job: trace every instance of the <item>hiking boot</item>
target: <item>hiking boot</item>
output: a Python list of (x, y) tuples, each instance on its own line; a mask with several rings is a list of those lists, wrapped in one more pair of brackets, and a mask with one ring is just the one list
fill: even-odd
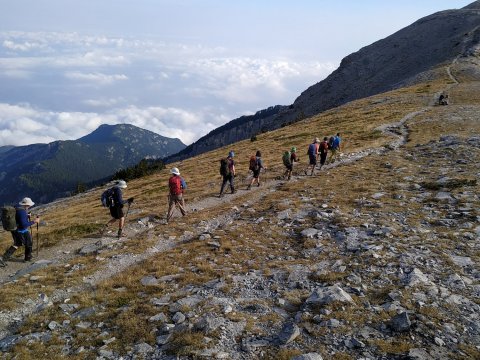
[(1, 258), (0, 256), (0, 267), (6, 267), (7, 265), (3, 260), (2, 256)]
[(250, 190), (251, 189), (251, 185), (248, 185), (247, 188), (247, 190)]
[(257, 183), (257, 187), (260, 187), (260, 183)]
[(5, 263), (6, 263), (13, 254), (13, 253), (18, 249), (13, 246), (10, 246), (5, 252), (2, 258), (2, 262)]
[(119, 240), (122, 236), (122, 229), (119, 229), (117, 233), (117, 237)]

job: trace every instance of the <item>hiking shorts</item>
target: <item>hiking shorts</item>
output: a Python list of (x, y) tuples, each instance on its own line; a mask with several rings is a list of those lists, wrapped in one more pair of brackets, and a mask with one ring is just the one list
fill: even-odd
[(123, 217), (124, 217), (123, 209), (123, 205), (120, 206), (116, 205), (111, 207), (110, 208), (110, 213), (112, 217), (116, 219), (120, 219)]
[(290, 165), (285, 165), (285, 166), (288, 171), (292, 171), (293, 169), (293, 164), (288, 164)]
[(317, 160), (316, 155), (310, 155), (309, 153), (309, 164), (312, 165), (316, 165)]
[(254, 178), (258, 178), (260, 174), (260, 169), (256, 170), (252, 170), (253, 172), (253, 176)]

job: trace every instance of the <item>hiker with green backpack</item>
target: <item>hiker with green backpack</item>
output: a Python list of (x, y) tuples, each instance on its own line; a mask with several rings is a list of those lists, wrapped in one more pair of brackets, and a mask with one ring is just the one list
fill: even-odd
[(249, 168), (253, 173), (253, 177), (250, 184), (248, 185), (247, 190), (250, 190), (255, 181), (257, 182), (257, 186), (260, 186), (260, 173), (262, 169), (266, 170), (266, 168), (263, 164), (263, 160), (261, 158), (261, 152), (258, 150), (256, 153), (256, 155), (251, 157), (250, 161)]
[(2, 208), (2, 224), (4, 229), (11, 232), (14, 244), (8, 248), (0, 259), (0, 266), (5, 267), (7, 262), (18, 248), (23, 245), (25, 248), (24, 262), (28, 262), (32, 260), (32, 255), (33, 241), (29, 229), (33, 224), (37, 224), (41, 221), (37, 215), (33, 221), (30, 218), (30, 214), (26, 211), (35, 204), (30, 198), (26, 197), (20, 201), (17, 207), (6, 207)]
[(285, 151), (285, 152), (282, 157), (283, 164), (285, 165), (286, 169), (284, 176), (287, 180), (290, 180), (293, 169), (294, 163), (299, 161), (298, 157), (296, 154), (296, 147), (292, 147), (290, 151)]
[(222, 175), (223, 179), (219, 197), (223, 197), (225, 187), (229, 182), (231, 191), (232, 194), (236, 192), (234, 185), (234, 178), (236, 174), (235, 171), (235, 163), (233, 159), (235, 153), (231, 150), (226, 158), (220, 159), (220, 174)]

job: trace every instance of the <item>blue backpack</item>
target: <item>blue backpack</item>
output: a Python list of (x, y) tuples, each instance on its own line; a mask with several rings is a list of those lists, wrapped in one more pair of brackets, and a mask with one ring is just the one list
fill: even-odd
[(316, 150), (316, 146), (315, 143), (313, 143), (309, 145), (307, 155), (311, 155), (311, 156), (315, 155)]
[(113, 206), (114, 203), (113, 198), (114, 193), (113, 188), (111, 188), (104, 191), (101, 196), (101, 202), (103, 207), (109, 207)]

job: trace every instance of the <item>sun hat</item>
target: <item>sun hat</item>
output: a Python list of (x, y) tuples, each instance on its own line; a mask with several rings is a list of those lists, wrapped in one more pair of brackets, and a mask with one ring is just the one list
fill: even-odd
[(175, 175), (180, 175), (179, 169), (175, 167), (171, 169), (170, 173), (174, 174)]
[(20, 201), (19, 205), (26, 206), (33, 206), (34, 204), (34, 202), (30, 199), (32, 198), (26, 197)]
[(118, 180), (117, 182), (116, 180), (115, 186), (116, 186), (123, 189), (123, 188), (127, 188), (127, 183), (123, 180)]
[(314, 140), (314, 143), (320, 143), (320, 140), (317, 136)]
[(231, 150), (228, 155), (228, 157), (229, 157), (233, 158), (234, 156), (235, 155), (233, 150)]
[(297, 148), (296, 150), (296, 147), (292, 147), (291, 150), (291, 152), (296, 152)]

